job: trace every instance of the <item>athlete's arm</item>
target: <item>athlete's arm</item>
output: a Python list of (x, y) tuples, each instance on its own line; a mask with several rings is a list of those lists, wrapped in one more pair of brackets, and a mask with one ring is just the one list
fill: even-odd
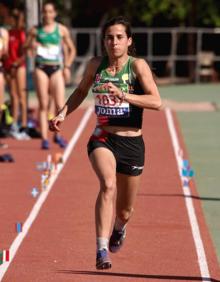
[(2, 52), (3, 56), (5, 54), (7, 54), (8, 50), (9, 37), (8, 32), (7, 30), (2, 28), (1, 31), (2, 31), (3, 41)]
[(138, 95), (126, 93), (122, 93), (120, 89), (119, 89), (111, 83), (108, 84), (109, 90), (111, 92), (119, 98), (123, 98), (124, 101), (142, 108), (159, 109), (161, 106), (161, 100), (159, 92), (155, 82), (151, 71), (147, 63), (142, 59), (136, 59), (133, 63), (132, 67), (141, 85), (144, 92), (143, 95)]
[(27, 52), (29, 50), (34, 51), (36, 51), (32, 49), (35, 49), (36, 45), (35, 47), (35, 41), (37, 33), (37, 31), (35, 27), (31, 28), (27, 35), (26, 41), (25, 42), (23, 46), (24, 53), (25, 51)]
[(22, 30), (20, 33), (20, 43), (19, 41), (20, 45), (19, 43), (20, 47), (20, 56), (18, 58), (13, 64), (14, 67), (18, 67), (24, 63), (25, 62), (26, 54), (25, 54), (23, 46), (24, 46), (26, 40), (26, 36), (24, 31)]
[(89, 61), (89, 62), (86, 68), (86, 70), (81, 81), (78, 86), (71, 95), (68, 99), (63, 108), (59, 111), (58, 112), (57, 116), (51, 120), (49, 126), (50, 130), (55, 131), (60, 131), (60, 130), (59, 126), (61, 122), (63, 122), (65, 117), (75, 110), (83, 101), (87, 95), (89, 90), (92, 85), (97, 68), (100, 63), (100, 59), (98, 58), (94, 58)]
[(70, 68), (71, 65), (75, 58), (76, 54), (76, 48), (72, 40), (69, 32), (67, 28), (64, 26), (60, 24), (60, 27), (63, 39), (64, 49), (64, 67)]

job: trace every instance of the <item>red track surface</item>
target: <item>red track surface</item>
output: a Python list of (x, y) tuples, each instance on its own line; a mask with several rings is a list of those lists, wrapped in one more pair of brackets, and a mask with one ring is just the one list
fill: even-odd
[[(98, 183), (89, 163), (86, 150), (86, 144), (95, 124), (95, 118), (92, 117), (52, 189), (38, 216), (19, 249), (3, 280), (5, 282), (40, 282), (55, 281), (59, 282), (68, 281), (81, 282), (118, 281), (202, 281), (197, 261), (197, 257), (176, 164), (170, 137), (164, 112), (147, 111), (145, 117), (143, 130), (146, 146), (146, 165), (142, 180), (142, 186), (138, 194), (135, 212), (129, 224), (126, 242), (120, 253), (111, 255), (114, 267), (109, 271), (95, 271), (95, 241), (94, 208), (98, 187)], [(39, 187), (40, 181), (40, 172), (36, 170), (36, 162), (46, 160), (47, 152), (39, 151), (39, 140), (20, 142), (9, 139), (10, 151), (16, 159), (16, 163), (8, 164), (0, 164), (0, 249), (8, 249), (16, 236), (15, 223), (25, 221), (35, 201), (30, 195), (31, 189), (35, 186)], [(207, 257), (210, 274), (213, 279), (220, 279), (219, 268), (213, 246), (204, 219), (199, 201), (195, 199), (194, 203), (200, 226), (201, 233)], [(66, 122), (63, 127), (63, 134), (69, 139), (77, 126), (84, 110), (77, 110)], [(194, 196), (198, 196), (193, 182), (191, 188)], [(51, 151), (58, 151), (55, 144)], [(182, 148), (184, 146), (179, 132)]]

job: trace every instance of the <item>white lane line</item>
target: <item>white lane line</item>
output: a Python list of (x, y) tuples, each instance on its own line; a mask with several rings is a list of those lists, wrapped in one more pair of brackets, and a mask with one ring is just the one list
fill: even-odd
[(184, 187), (181, 172), (182, 165), (183, 159), (181, 155), (179, 153), (181, 150), (174, 123), (173, 117), (170, 109), (166, 107), (165, 112), (165, 113), (169, 130), (175, 155), (181, 180), (183, 193), (185, 197), (185, 202), (187, 209), (189, 219), (192, 233), (196, 250), (198, 259), (198, 262), (202, 279), (202, 281), (210, 281), (210, 275), (208, 267), (208, 264), (205, 252), (204, 246), (202, 240), (199, 226), (194, 207), (190, 189), (189, 187)]
[(30, 213), (23, 225), (23, 229), (21, 233), (19, 233), (11, 245), (9, 250), (10, 254), (10, 258), (9, 262), (6, 262), (0, 266), (0, 281), (2, 281), (2, 279), (8, 269), (20, 246), (28, 232), (30, 228), (37, 216), (41, 208), (52, 188), (56, 180), (63, 168), (74, 147), (79, 139), (79, 138), (87, 123), (93, 111), (93, 107), (91, 105), (86, 111), (78, 127), (71, 138), (69, 143), (63, 155), (63, 162), (58, 168), (55, 174), (54, 174), (50, 177), (50, 181), (48, 186), (47, 189), (42, 192), (37, 200)]

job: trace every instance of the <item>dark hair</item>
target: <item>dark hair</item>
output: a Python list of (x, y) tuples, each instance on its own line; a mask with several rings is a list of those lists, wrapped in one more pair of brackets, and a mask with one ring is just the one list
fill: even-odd
[[(103, 26), (101, 31), (101, 35), (102, 45), (104, 45), (103, 42), (104, 42), (106, 30), (111, 26), (119, 24), (123, 25), (125, 27), (125, 31), (128, 38), (132, 38), (132, 34), (130, 22), (122, 16), (118, 16), (113, 18), (112, 18), (106, 22)], [(133, 40), (131, 46), (128, 47), (128, 55), (136, 56), (136, 50), (134, 44)]]
[(10, 11), (10, 15), (15, 21), (17, 26), (20, 17), (19, 12), (19, 10), (18, 9), (14, 9)]

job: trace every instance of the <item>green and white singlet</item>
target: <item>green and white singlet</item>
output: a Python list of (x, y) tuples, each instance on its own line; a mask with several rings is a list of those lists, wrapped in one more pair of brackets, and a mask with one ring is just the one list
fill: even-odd
[(58, 23), (56, 23), (56, 26), (53, 32), (48, 33), (44, 31), (44, 27), (42, 26), (37, 28), (37, 32), (36, 41), (41, 44), (37, 47), (36, 63), (38, 63), (44, 65), (61, 65), (62, 59), (62, 52), (61, 41), (62, 39), (60, 34), (59, 27)]
[(111, 82), (121, 89), (123, 92), (131, 94), (133, 93), (137, 95), (143, 95), (144, 93), (136, 76), (132, 68), (132, 62), (136, 58), (129, 56), (127, 63), (123, 66), (122, 70), (117, 73), (113, 76), (107, 72), (108, 62), (108, 58), (104, 57), (96, 72), (95, 79), (93, 86), (93, 93), (95, 101), (95, 112), (97, 116), (97, 126), (105, 125), (114, 126), (118, 126), (140, 128), (142, 127), (143, 109), (134, 105), (130, 104), (125, 101), (121, 102), (113, 95), (109, 93), (105, 90), (97, 90), (97, 86), (100, 86), (105, 83)]

